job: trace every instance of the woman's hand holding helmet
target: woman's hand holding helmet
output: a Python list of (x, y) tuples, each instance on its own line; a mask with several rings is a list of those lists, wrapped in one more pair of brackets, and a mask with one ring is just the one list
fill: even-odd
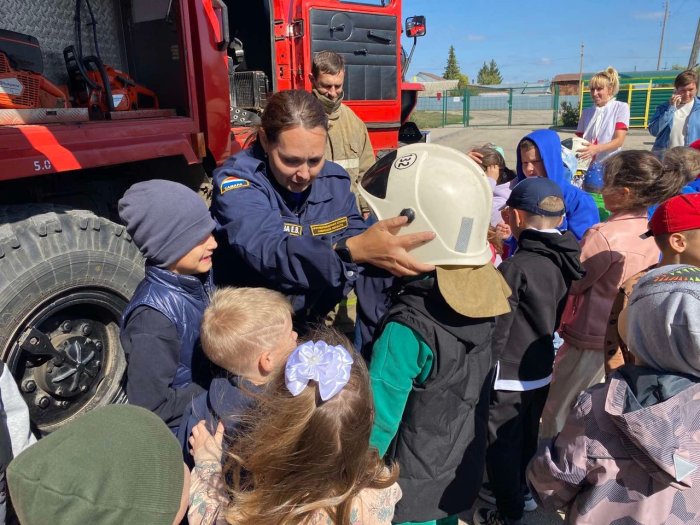
[(346, 246), (351, 252), (353, 261), (357, 263), (367, 263), (388, 271), (396, 276), (414, 276), (434, 270), (434, 266), (416, 261), (410, 254), (411, 250), (423, 245), (435, 238), (435, 233), (427, 231), (401, 235), (399, 233), (400, 229), (408, 223), (408, 219), (405, 215), (379, 221), (372, 225), (363, 233), (348, 239)]

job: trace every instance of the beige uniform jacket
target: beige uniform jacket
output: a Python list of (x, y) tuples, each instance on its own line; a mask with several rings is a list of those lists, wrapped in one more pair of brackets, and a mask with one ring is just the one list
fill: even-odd
[(368, 205), (359, 195), (357, 189), (360, 179), (364, 174), (376, 161), (366, 125), (350, 108), (342, 103), (338, 109), (329, 115), (329, 131), (325, 154), (326, 158), (340, 165), (349, 173), (351, 180), (351, 189), (357, 198), (358, 206), (363, 213), (369, 211)]

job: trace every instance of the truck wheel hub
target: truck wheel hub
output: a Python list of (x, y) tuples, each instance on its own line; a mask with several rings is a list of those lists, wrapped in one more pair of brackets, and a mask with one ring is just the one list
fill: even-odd
[(102, 353), (95, 341), (85, 336), (75, 336), (69, 338), (55, 347), (60, 353), (60, 357), (55, 357), (34, 370), (34, 375), (37, 383), (43, 390), (61, 398), (72, 398), (90, 390), (96, 378), (98, 378), (102, 362)]

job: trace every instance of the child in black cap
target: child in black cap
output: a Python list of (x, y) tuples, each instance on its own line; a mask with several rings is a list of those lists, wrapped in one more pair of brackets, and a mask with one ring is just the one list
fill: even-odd
[(211, 256), (217, 245), (212, 235), (215, 224), (203, 200), (193, 191), (179, 183), (163, 180), (152, 180), (132, 185), (119, 202), (119, 214), (132, 238), (146, 259), (145, 276), (122, 316), (120, 337), (127, 359), (127, 394), (131, 403), (152, 410), (176, 433), (186, 405), (197, 395), (205, 391), (193, 378), (193, 357), (199, 350), (199, 334), (202, 315), (209, 303)]
[(579, 258), (580, 250), (575, 236), (568, 231), (561, 232), (556, 228), (561, 225), (565, 213), (564, 196), (556, 182), (546, 178), (534, 177), (523, 180), (512, 190), (505, 213), (512, 231), (518, 242), (518, 251), (498, 267), (513, 292), (509, 299), (511, 312), (497, 317), (492, 348), (496, 364), (489, 408), (487, 470), (497, 509), (477, 508), (474, 518), (474, 524), (520, 524), (523, 516), (525, 497), (525, 467), (536, 451), (540, 416), (547, 397), (554, 359), (553, 334), (559, 323), (571, 283), (584, 275)]

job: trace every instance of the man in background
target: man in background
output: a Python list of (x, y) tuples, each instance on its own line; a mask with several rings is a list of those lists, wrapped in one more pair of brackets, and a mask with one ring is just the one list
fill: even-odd
[(357, 196), (358, 206), (365, 219), (369, 212), (369, 207), (359, 195), (357, 187), (362, 176), (376, 162), (366, 125), (351, 109), (342, 103), (344, 97), (343, 88), (345, 76), (345, 61), (341, 55), (330, 51), (321, 51), (314, 55), (310, 80), (313, 87), (312, 92), (321, 102), (329, 119), (329, 126), (325, 157), (343, 167), (350, 174), (352, 191)]

